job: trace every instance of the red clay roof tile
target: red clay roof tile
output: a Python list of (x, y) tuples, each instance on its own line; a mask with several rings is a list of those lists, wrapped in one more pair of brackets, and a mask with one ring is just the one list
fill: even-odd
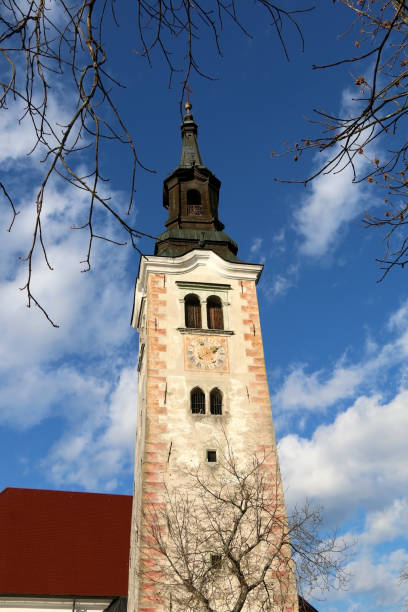
[(6, 488), (0, 495), (0, 594), (29, 595), (69, 595), (103, 597), (127, 595), (130, 532), (132, 496), (28, 489)]

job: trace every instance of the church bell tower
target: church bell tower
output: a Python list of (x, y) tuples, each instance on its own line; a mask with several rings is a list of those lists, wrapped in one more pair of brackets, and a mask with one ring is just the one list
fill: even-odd
[[(128, 611), (158, 612), (174, 609), (156, 596), (155, 587), (143, 578), (142, 569), (150, 563), (152, 553), (146, 533), (146, 505), (163, 503), (166, 491), (182, 486), (184, 468), (199, 465), (205, 470), (215, 470), (222, 449), (223, 439), (227, 439), (237, 457), (244, 460), (260, 453), (268, 457), (263, 467), (274, 473), (281, 491), (278, 463), (265, 366), (256, 289), (263, 266), (239, 260), (237, 244), (227, 234), (218, 216), (220, 181), (203, 163), (197, 140), (197, 126), (191, 113), (192, 106), (188, 101), (181, 129), (182, 149), (179, 166), (164, 180), (163, 205), (168, 211), (165, 231), (157, 237), (154, 254), (141, 257), (135, 292), (132, 325), (139, 333), (137, 431), (129, 583)], [(288, 612), (298, 612), (296, 587), (292, 576), (289, 601), (283, 609)]]

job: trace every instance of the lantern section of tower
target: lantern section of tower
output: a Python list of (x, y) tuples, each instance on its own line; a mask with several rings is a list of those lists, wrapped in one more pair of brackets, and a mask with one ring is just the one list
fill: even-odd
[[(154, 255), (142, 256), (136, 283), (132, 324), (139, 332), (137, 428), (128, 607), (129, 612), (148, 611), (181, 610), (161, 588), (160, 570), (148, 572), (154, 566), (158, 551), (152, 544), (149, 521), (154, 520), (155, 508), (162, 510), (174, 490), (182, 495), (188, 473), (199, 470), (216, 481), (223, 458), (230, 451), (241, 464), (256, 456), (263, 456), (262, 469), (272, 473), (284, 515), (284, 507), (265, 365), (256, 288), (263, 266), (239, 260), (237, 245), (225, 231), (218, 215), (220, 182), (203, 163), (197, 140), (197, 126), (191, 113), (191, 104), (187, 102), (185, 116), (181, 127), (182, 151), (179, 166), (164, 180), (163, 205), (169, 212), (165, 231), (157, 238)], [(279, 600), (270, 610), (298, 612), (295, 580), (291, 575), (287, 578), (284, 607)], [(207, 560), (213, 572), (222, 557), (216, 550)], [(217, 612), (232, 609), (218, 604)], [(242, 610), (257, 610), (253, 603)], [(168, 521), (163, 530), (172, 528)]]

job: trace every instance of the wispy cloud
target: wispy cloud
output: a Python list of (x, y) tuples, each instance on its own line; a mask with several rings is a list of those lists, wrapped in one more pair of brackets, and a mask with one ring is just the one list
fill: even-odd
[(273, 235), (271, 240), (272, 246), (271, 251), (271, 255), (284, 253), (286, 249), (286, 232), (284, 228), (281, 228), (278, 232)]
[(293, 287), (297, 285), (299, 267), (294, 264), (289, 265), (284, 273), (274, 275), (270, 281), (266, 281), (261, 285), (261, 289), (268, 300), (274, 300), (275, 298), (282, 297)]
[(119, 379), (110, 397), (105, 397), (105, 404), (97, 410), (83, 411), (81, 422), (72, 425), (71, 430), (56, 443), (43, 463), (50, 472), (50, 479), (57, 487), (80, 486), (90, 490), (114, 490), (122, 476), (130, 475), (133, 464), (133, 451), (135, 438), (137, 415), (137, 374), (136, 367), (122, 369)]
[(388, 329), (392, 331), (398, 331), (396, 332), (405, 331), (408, 327), (408, 301), (405, 301), (396, 312), (391, 315), (388, 321)]
[(284, 378), (282, 385), (272, 397), (275, 414), (286, 412), (322, 411), (342, 400), (353, 398), (360, 389), (381, 379), (385, 372), (397, 366), (404, 367), (408, 351), (408, 308), (406, 302), (398, 311), (391, 316), (386, 326), (398, 332), (390, 342), (380, 346), (371, 339), (366, 347), (366, 353), (361, 361), (354, 363), (349, 362), (346, 355), (342, 355), (331, 369), (321, 370), (307, 373), (307, 365), (303, 364), (294, 365), (291, 370)]
[(273, 297), (280, 296), (286, 294), (289, 289), (293, 286), (293, 281), (287, 276), (277, 275), (274, 279), (272, 283), (271, 292)]
[[(315, 179), (310, 188), (310, 192), (302, 199), (293, 216), (293, 226), (301, 239), (299, 249), (301, 254), (313, 257), (322, 257), (334, 247), (341, 236), (341, 232), (345, 225), (357, 217), (361, 216), (371, 203), (370, 199), (372, 196), (364, 183), (352, 183), (353, 176), (351, 168), (346, 168), (341, 172), (337, 174), (332, 173), (320, 176)], [(362, 171), (367, 162), (362, 156), (357, 163), (358, 168)]]
[(360, 397), (346, 410), (338, 415), (332, 423), (318, 426), (310, 439), (293, 434), (285, 436), (280, 443), (280, 455), (285, 482), (288, 488), (287, 497), (291, 504), (307, 497), (312, 498), (325, 506), (326, 510), (343, 521), (347, 516), (351, 516), (364, 500), (367, 508), (378, 509), (390, 500), (400, 497), (402, 491), (406, 491), (408, 480), (408, 464), (406, 460), (406, 431), (408, 431), (408, 391), (401, 391), (388, 403), (383, 403), (380, 396)]
[[(359, 540), (361, 544), (368, 545), (391, 541), (397, 538), (407, 536), (408, 522), (408, 498), (397, 498), (392, 500), (389, 505), (382, 509), (369, 512), (365, 520), (365, 525), (363, 535)], [(405, 494), (401, 489), (401, 495)]]
[(359, 365), (343, 366), (341, 361), (334, 368), (325, 379), (325, 372), (319, 371), (306, 374), (304, 365), (295, 366), (291, 372), (286, 376), (280, 390), (271, 398), (277, 412), (288, 410), (294, 411), (303, 410), (323, 410), (340, 400), (352, 397), (364, 379), (364, 368)]
[[(88, 274), (81, 274), (83, 256), (87, 248), (87, 235), (69, 228), (86, 208), (86, 195), (79, 191), (74, 195), (66, 182), (51, 184), (44, 203), (45, 232), (48, 255), (54, 269), (50, 271), (37, 259), (33, 277), (33, 289), (37, 297), (62, 326), (55, 330), (35, 307), (27, 311), (26, 296), (18, 289), (25, 284), (26, 272), (24, 263), (16, 264), (19, 256), (25, 253), (31, 235), (32, 209), (22, 200), (16, 227), (0, 242), (0, 290), (2, 294), (0, 324), (3, 331), (0, 349), (0, 424), (9, 429), (28, 429), (39, 424), (53, 423), (54, 438), (50, 437), (50, 447), (37, 467), (53, 485), (113, 490), (121, 479), (130, 475), (136, 416), (136, 371), (128, 365), (134, 362), (136, 350), (136, 334), (129, 327), (132, 281), (127, 274), (128, 264), (134, 252), (102, 242), (95, 244), (94, 267)], [(114, 232), (109, 219), (105, 223), (107, 231)], [(120, 194), (114, 194), (119, 201)]]
[(261, 237), (256, 237), (258, 238), (254, 238), (250, 247), (250, 251), (251, 255), (254, 255), (260, 252), (261, 248), (262, 248), (263, 240)]
[[(354, 610), (364, 612), (377, 611), (381, 608), (385, 612), (398, 612), (404, 609), (404, 601), (406, 597), (406, 586), (400, 583), (399, 577), (401, 569), (408, 561), (408, 551), (401, 548), (382, 554), (378, 554), (366, 552), (357, 556), (354, 560), (347, 565), (346, 569), (352, 577), (348, 589), (350, 593), (348, 599), (356, 605)], [(334, 600), (344, 598), (344, 594), (334, 593), (330, 599)]]
[[(307, 498), (323, 506), (326, 524), (333, 526), (347, 526), (346, 539), (358, 538), (356, 555), (346, 568), (351, 574), (350, 595), (345, 596), (334, 593), (328, 596), (329, 609), (334, 611), (353, 610), (397, 612), (403, 604), (404, 590), (398, 582), (398, 577), (403, 566), (408, 560), (408, 472), (406, 434), (408, 430), (408, 391), (403, 385), (391, 387), (389, 380), (392, 367), (400, 374), (396, 377), (401, 381), (408, 353), (408, 309), (406, 302), (383, 323), (390, 341), (382, 345), (370, 338), (363, 359), (351, 364), (344, 355), (332, 367), (307, 374), (305, 366), (294, 366), (273, 398), (275, 415), (289, 416), (292, 423), (310, 413), (327, 410), (327, 416), (334, 415), (328, 422), (319, 425), (308, 434), (302, 433), (284, 435), (279, 444), (279, 452), (288, 505), (293, 506)], [(388, 382), (385, 393), (381, 394), (381, 382), (385, 372)], [(351, 607), (345, 608), (345, 600), (349, 601)]]
[(282, 228), (277, 232), (266, 240), (261, 237), (254, 237), (250, 246), (250, 253), (251, 257), (257, 256), (262, 264), (268, 259), (280, 255), (286, 251), (286, 232), (284, 228)]
[[(299, 247), (300, 254), (316, 258), (322, 257), (331, 251), (343, 236), (344, 230), (350, 221), (361, 218), (366, 210), (375, 206), (375, 197), (372, 190), (366, 182), (359, 182), (353, 183), (354, 173), (351, 164), (346, 165), (346, 157), (342, 164), (325, 174), (321, 174), (314, 179), (308, 188), (308, 193), (302, 198), (293, 215), (293, 227), (301, 239)], [(353, 161), (354, 169), (357, 177), (362, 176), (367, 172), (371, 162), (369, 156), (374, 158), (377, 153), (372, 144), (368, 149), (354, 156)], [(341, 116), (352, 116), (356, 111), (355, 93), (348, 88), (341, 93), (340, 110)], [(339, 148), (333, 147), (327, 152), (323, 152), (316, 155), (311, 174), (318, 171), (322, 167), (339, 152)], [(363, 132), (361, 138), (362, 142), (364, 138)], [(357, 148), (357, 143), (353, 144)]]

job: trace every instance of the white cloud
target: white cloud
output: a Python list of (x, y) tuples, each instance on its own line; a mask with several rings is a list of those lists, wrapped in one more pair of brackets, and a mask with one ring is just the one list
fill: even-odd
[(263, 238), (259, 237), (255, 237), (257, 238), (254, 238), (250, 247), (250, 256), (257, 259), (259, 263), (264, 264), (266, 260), (265, 251), (263, 247)]
[(21, 157), (27, 156), (28, 152), (32, 149), (35, 143), (31, 121), (27, 116), (20, 122), (17, 120), (24, 115), (24, 106), (23, 101), (15, 100), (11, 108), (4, 112), (0, 113), (0, 129), (3, 135), (0, 144), (0, 162), (3, 163), (7, 160), (15, 160)]
[(402, 391), (388, 403), (382, 403), (379, 396), (357, 398), (352, 406), (337, 416), (333, 423), (319, 426), (310, 439), (294, 435), (287, 435), (280, 442), (280, 456), (288, 500), (292, 504), (307, 497), (322, 503), (328, 512), (343, 522), (346, 517), (352, 515), (363, 502), (374, 510), (379, 509), (390, 500), (400, 497), (402, 491), (406, 491), (408, 482), (408, 470), (406, 436), (408, 429), (408, 391)]
[(271, 282), (265, 282), (261, 285), (261, 289), (267, 298), (267, 299), (272, 300), (278, 297), (284, 296), (292, 287), (296, 286), (298, 275), (298, 266), (294, 264), (289, 265), (284, 274), (276, 274), (273, 278)]
[(74, 414), (79, 418), (90, 410), (99, 410), (103, 404), (109, 389), (109, 384), (97, 377), (84, 374), (74, 367), (63, 366), (55, 368), (47, 367), (35, 367), (23, 367), (15, 372), (2, 372), (2, 393), (0, 399), (0, 422), (20, 429), (27, 429), (39, 423), (45, 418), (51, 415), (55, 417), (64, 415), (72, 418)]
[(250, 255), (253, 257), (257, 256), (260, 257), (260, 263), (265, 263), (266, 259), (274, 256), (275, 255), (279, 255), (285, 252), (286, 248), (285, 239), (286, 241), (286, 233), (284, 228), (282, 228), (270, 238), (268, 236), (267, 247), (265, 247), (264, 238), (259, 237), (253, 238), (250, 248)]
[(137, 368), (123, 368), (118, 382), (110, 398), (106, 398), (105, 404), (96, 410), (83, 413), (83, 420), (79, 423), (73, 424), (71, 430), (56, 443), (44, 463), (50, 473), (50, 479), (57, 487), (81, 486), (89, 490), (111, 490), (117, 487), (119, 477), (128, 476), (132, 466), (137, 416)]
[[(324, 256), (332, 249), (343, 235), (345, 226), (352, 220), (361, 217), (367, 209), (372, 207), (375, 203), (373, 191), (367, 183), (363, 182), (353, 183), (354, 174), (352, 166), (345, 163), (348, 159), (344, 158), (343, 162), (326, 174), (321, 174), (312, 181), (307, 195), (302, 198), (293, 215), (293, 227), (302, 239), (299, 248), (301, 254), (317, 258)], [(347, 88), (341, 94), (340, 111), (341, 116), (353, 116), (356, 111), (356, 105), (355, 92)], [(364, 154), (358, 154), (354, 156), (353, 161), (354, 169), (357, 177), (362, 176), (367, 172), (371, 163), (365, 149)], [(318, 154), (315, 159), (315, 165), (312, 174), (329, 162), (339, 151), (339, 147), (333, 147), (329, 151)], [(377, 154), (370, 144), (370, 155), (374, 158)], [(361, 135), (361, 142), (364, 142), (364, 131)], [(358, 146), (356, 141), (353, 146)]]
[[(2, 309), (0, 313), (0, 320), (3, 331), (0, 349), (0, 369), (22, 368), (26, 363), (38, 365), (49, 360), (50, 356), (57, 360), (64, 352), (91, 353), (106, 352), (109, 348), (129, 338), (129, 323), (132, 285), (125, 274), (130, 250), (99, 242), (94, 243), (94, 269), (85, 274), (79, 273), (84, 266), (80, 262), (88, 250), (88, 233), (69, 229), (85, 209), (87, 196), (83, 191), (73, 194), (73, 190), (63, 183), (58, 186), (53, 185), (47, 194), (44, 205), (44, 235), (52, 271), (46, 267), (40, 255), (35, 259), (32, 280), (32, 290), (34, 295), (61, 327), (58, 331), (52, 328), (38, 309), (33, 305), (31, 311), (26, 311), (27, 296), (19, 289), (25, 285), (27, 277), (27, 264), (18, 260), (18, 255), (27, 253), (32, 233), (32, 212), (30, 207), (23, 207), (13, 231), (6, 234), (0, 245), (0, 288), (2, 295)], [(111, 228), (107, 219), (107, 232)]]
[(250, 251), (251, 255), (254, 255), (258, 253), (261, 249), (263, 241), (263, 239), (259, 237), (258, 237), (254, 239), (250, 247)]
[(349, 587), (349, 590), (353, 592), (353, 597), (357, 597), (362, 596), (365, 603), (365, 607), (360, 609), (369, 610), (378, 609), (378, 606), (385, 608), (387, 611), (394, 610), (400, 610), (406, 595), (406, 586), (399, 583), (399, 573), (404, 563), (408, 562), (408, 551), (402, 549), (398, 549), (389, 553), (383, 555), (378, 559), (373, 560), (371, 556), (363, 554), (349, 564), (347, 568), (352, 577)]
[[(403, 601), (404, 589), (398, 584), (398, 576), (408, 556), (408, 512), (408, 470), (406, 433), (408, 429), (408, 391), (401, 384), (406, 363), (407, 351), (408, 306), (405, 302), (385, 323), (389, 341), (383, 346), (369, 337), (362, 360), (351, 363), (345, 354), (329, 369), (308, 373), (304, 364), (292, 368), (273, 398), (274, 412), (280, 418), (288, 418), (291, 414), (303, 421), (306, 414), (331, 408), (335, 416), (331, 422), (319, 425), (309, 437), (305, 433), (285, 435), (280, 441), (279, 452), (287, 502), (290, 507), (307, 498), (322, 506), (326, 525), (350, 529), (345, 536), (349, 541), (357, 537), (356, 555), (346, 568), (352, 575), (349, 587), (350, 595), (328, 594), (329, 609), (335, 611), (353, 610), (397, 612)], [(400, 387), (391, 398), (390, 368), (397, 368)], [(380, 387), (385, 375), (388, 381), (385, 398), (372, 390)], [(352, 403), (339, 413), (339, 401)], [(369, 390), (369, 394), (363, 395), (363, 390)]]
[(285, 412), (291, 412), (325, 410), (342, 400), (351, 398), (357, 394), (358, 390), (364, 386), (372, 385), (381, 380), (385, 373), (395, 366), (405, 367), (408, 348), (408, 302), (405, 302), (396, 313), (392, 314), (386, 326), (390, 329), (398, 331), (398, 335), (382, 346), (375, 343), (371, 337), (366, 344), (366, 352), (361, 362), (347, 363), (347, 356), (343, 355), (333, 366), (331, 371), (323, 370), (307, 373), (305, 364), (299, 364), (292, 366), (292, 370), (285, 376), (281, 385), (271, 399), (275, 414), (280, 415)]
[[(4, 163), (21, 159), (26, 161), (38, 163), (44, 153), (45, 148), (41, 143), (34, 148), (37, 141), (31, 117), (26, 111), (26, 104), (20, 99), (14, 99), (7, 112), (0, 112), (0, 129), (2, 136), (0, 143), (0, 163)], [(70, 109), (67, 103), (72, 99), (65, 90), (64, 95), (60, 96), (56, 95), (58, 88), (56, 81), (53, 85), (54, 92), (47, 97), (47, 119), (57, 137), (61, 136), (70, 115)], [(50, 147), (56, 143), (55, 137), (51, 135), (50, 128), (45, 129)], [(36, 115), (36, 121), (40, 123), (40, 116)]]
[(289, 289), (293, 286), (293, 282), (291, 278), (280, 275), (277, 275), (272, 282), (271, 291), (272, 296), (275, 297), (285, 295)]
[[(288, 506), (299, 504), (306, 498), (323, 507), (324, 522), (330, 527), (343, 527), (356, 519), (364, 508), (366, 515), (361, 531), (355, 521), (351, 531), (345, 534), (346, 541), (356, 541), (355, 555), (345, 568), (351, 578), (347, 594), (336, 592), (327, 594), (330, 611), (344, 610), (345, 602), (350, 601), (350, 610), (398, 612), (406, 594), (406, 586), (399, 583), (400, 572), (408, 562), (408, 471), (406, 433), (408, 429), (408, 390), (400, 391), (390, 402), (382, 402), (379, 396), (359, 398), (330, 424), (318, 426), (310, 439), (294, 435), (285, 436), (278, 447)], [(336, 601), (342, 601), (340, 608), (336, 607)]]
[[(301, 254), (313, 257), (322, 257), (334, 246), (338, 239), (342, 228), (350, 221), (363, 213), (367, 206), (371, 195), (363, 183), (352, 184), (352, 168), (345, 168), (342, 172), (335, 174), (331, 173), (317, 177), (313, 182), (308, 195), (301, 199), (301, 203), (294, 213), (294, 228), (301, 238), (300, 250)], [(361, 171), (366, 160), (361, 156), (361, 161), (357, 159), (357, 165)]]
[(366, 335), (365, 345), (365, 349), (366, 353), (370, 356), (376, 354), (379, 350), (379, 345), (373, 338), (372, 336), (368, 331)]
[[(323, 608), (329, 612), (377, 612), (381, 611), (388, 612), (402, 612), (404, 600), (406, 596), (406, 586), (401, 584), (399, 580), (399, 574), (401, 566), (408, 561), (408, 551), (400, 549), (382, 554), (369, 553), (365, 551), (354, 558), (345, 568), (351, 578), (346, 592), (342, 591), (331, 591), (327, 596)], [(322, 610), (320, 602), (316, 602), (317, 608)], [(319, 592), (314, 595), (319, 597)]]
[(408, 327), (408, 301), (405, 301), (396, 312), (391, 315), (388, 322), (388, 328), (392, 331), (405, 331)]
[[(368, 513), (365, 520), (364, 536), (359, 541), (365, 544), (375, 544), (380, 542), (391, 541), (398, 537), (406, 537), (408, 534), (408, 499), (396, 498), (385, 508)], [(400, 494), (405, 494), (402, 490)]]
[[(136, 377), (128, 362), (133, 363), (136, 352), (136, 334), (129, 326), (133, 280), (126, 271), (133, 251), (102, 242), (95, 243), (92, 270), (86, 274), (80, 273), (87, 248), (87, 233), (69, 229), (86, 212), (87, 196), (83, 191), (74, 191), (64, 182), (50, 184), (44, 203), (44, 226), (47, 250), (53, 271), (47, 269), (40, 257), (36, 257), (31, 290), (61, 327), (54, 329), (37, 308), (26, 309), (26, 296), (18, 289), (26, 283), (27, 266), (22, 262), (16, 267), (17, 257), (26, 254), (32, 233), (33, 209), (23, 201), (16, 225), (0, 244), (0, 290), (2, 294), (0, 362), (0, 423), (8, 428), (26, 429), (45, 422), (50, 417), (59, 424), (53, 425), (56, 437), (52, 441), (53, 449), (41, 464), (48, 479), (56, 486), (115, 489), (122, 475), (128, 479), (131, 462), (131, 450), (135, 433), (136, 409)], [(115, 236), (111, 218), (104, 221), (106, 231)], [(113, 194), (119, 204), (121, 194)]]
[(286, 377), (280, 389), (272, 398), (277, 414), (284, 410), (321, 410), (331, 406), (341, 399), (352, 397), (364, 379), (364, 368), (359, 366), (344, 366), (340, 363), (335, 365), (333, 371), (328, 379), (323, 380), (324, 373), (321, 371), (305, 374), (305, 366), (301, 365), (296, 367)]
[(286, 233), (284, 228), (280, 228), (282, 229), (272, 236), (271, 242), (271, 246), (272, 246), (270, 255), (272, 256), (276, 254), (281, 254), (285, 252), (286, 248)]

